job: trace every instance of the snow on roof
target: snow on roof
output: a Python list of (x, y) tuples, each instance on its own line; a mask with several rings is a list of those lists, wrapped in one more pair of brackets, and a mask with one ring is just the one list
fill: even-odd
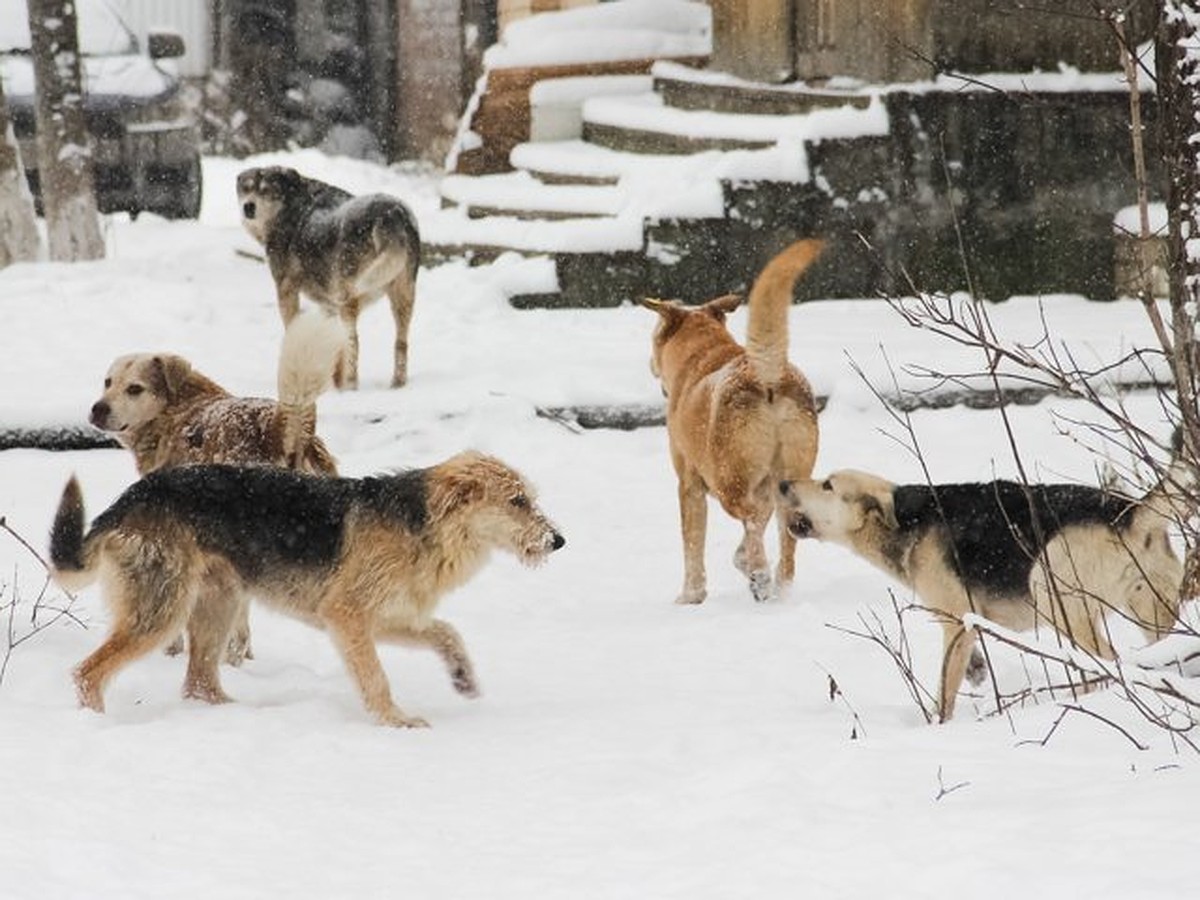
[(500, 41), (485, 52), (484, 63), (486, 68), (505, 68), (667, 57), (706, 56), (711, 50), (711, 11), (706, 4), (679, 0), (618, 0), (610, 3), (536, 15), (516, 21), (506, 27)]

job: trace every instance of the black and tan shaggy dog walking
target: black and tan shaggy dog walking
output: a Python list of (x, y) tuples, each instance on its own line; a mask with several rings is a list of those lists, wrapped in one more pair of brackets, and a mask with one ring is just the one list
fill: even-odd
[(896, 484), (863, 471), (840, 470), (823, 479), (781, 485), (789, 530), (798, 538), (815, 538), (841, 544), (910, 588), (942, 624), (944, 641), (939, 697), (939, 719), (949, 720), (975, 647), (976, 635), (963, 619), (972, 612), (1011, 629), (1051, 628), (1096, 658), (1112, 659), (1114, 654), (1103, 618), (1109, 610), (1129, 618), (1151, 642), (1167, 633), (1176, 622), (1183, 568), (1170, 543), (1173, 486), (1170, 479), (1139, 500), (1078, 484), (1024, 484), (1008, 481), (956, 484)]
[(82, 494), (74, 478), (65, 487), (50, 537), (55, 582), (74, 591), (101, 577), (112, 614), (111, 631), (102, 645), (76, 668), (74, 675), (80, 704), (103, 712), (105, 685), (125, 665), (165, 644), (186, 627), (189, 658), (183, 694), (215, 704), (229, 700), (219, 683), (218, 664), (241, 595), (247, 593), (330, 634), (370, 713), (382, 724), (412, 727), (427, 724), (396, 706), (376, 649), (377, 641), (427, 646), (442, 656), (458, 693), (476, 696), (476, 679), (463, 642), (453, 627), (433, 616), (441, 596), (474, 576), (493, 549), (508, 550), (529, 566), (539, 563), (566, 541), (536, 505), (532, 488), (516, 471), (493, 457), (467, 451), (432, 467), (391, 475), (356, 479), (308, 476), (280, 469), (202, 465), (159, 471), (137, 482), (95, 520), (85, 537)]

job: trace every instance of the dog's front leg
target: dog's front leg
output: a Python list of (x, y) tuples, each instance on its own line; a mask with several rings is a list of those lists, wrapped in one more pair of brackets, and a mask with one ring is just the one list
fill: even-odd
[(357, 300), (349, 299), (339, 307), (339, 315), (346, 332), (346, 341), (335, 371), (334, 382), (339, 389), (358, 389), (358, 371), (359, 341), (357, 327), (359, 308)]
[(321, 611), (322, 618), (351, 675), (355, 681), (365, 706), (379, 723), (396, 727), (429, 727), (423, 718), (408, 716), (394, 703), (387, 678), (379, 659), (371, 631), (363, 614), (354, 610), (348, 603), (333, 603)]
[(676, 602), (683, 604), (701, 604), (706, 598), (705, 546), (707, 514), (707, 495), (702, 481), (693, 473), (686, 473), (679, 476), (678, 490), (684, 557), (684, 587)]
[(957, 695), (963, 681), (972, 655), (976, 640), (976, 634), (974, 630), (965, 629), (960, 620), (947, 617), (942, 623), (944, 638), (944, 649), (939, 691), (939, 721), (943, 723), (949, 721), (953, 714)]
[(412, 645), (422, 645), (433, 649), (443, 661), (451, 677), (454, 688), (461, 695), (472, 698), (479, 696), (479, 688), (472, 664), (460, 635), (455, 628), (443, 620), (433, 619), (427, 627), (418, 630), (396, 627), (376, 630), (377, 635), (381, 640)]

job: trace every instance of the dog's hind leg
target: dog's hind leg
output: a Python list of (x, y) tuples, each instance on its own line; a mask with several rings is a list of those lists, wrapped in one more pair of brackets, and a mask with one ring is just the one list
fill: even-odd
[(734, 566), (748, 578), (752, 595), (757, 602), (772, 600), (776, 596), (772, 582), (764, 541), (764, 533), (773, 508), (769, 504), (764, 507), (747, 505), (742, 509), (730, 509), (731, 514), (743, 521), (744, 537), (734, 554)]
[(778, 532), (779, 551), (780, 555), (776, 570), (776, 585), (781, 588), (789, 584), (794, 580), (795, 568), (795, 557), (797, 541), (790, 531), (787, 526), (787, 512), (786, 505), (780, 496), (776, 503), (775, 514)]
[[(122, 593), (113, 599), (115, 620), (109, 635), (100, 647), (78, 665), (73, 674), (80, 705), (100, 712), (104, 711), (104, 690), (110, 679), (128, 664), (162, 646), (181, 631), (195, 599), (194, 583), (185, 568), (172, 572), (160, 564), (139, 571), (123, 566), (120, 572), (121, 583), (116, 588)], [(129, 541), (131, 555), (137, 553), (136, 541)]]
[(424, 719), (407, 715), (394, 703), (386, 674), (380, 662), (371, 629), (364, 613), (355, 608), (351, 601), (338, 602), (336, 597), (322, 604), (320, 615), (357, 687), (366, 708), (382, 724), (399, 727), (429, 727)]
[(390, 283), (387, 289), (395, 324), (394, 369), (392, 383), (393, 387), (403, 387), (407, 380), (408, 350), (408, 337), (415, 301), (415, 267), (412, 272), (407, 270)]

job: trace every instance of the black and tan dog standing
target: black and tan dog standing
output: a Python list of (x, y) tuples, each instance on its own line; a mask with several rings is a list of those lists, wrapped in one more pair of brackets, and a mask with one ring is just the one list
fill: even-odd
[(982, 672), (982, 660), (971, 660), (977, 636), (963, 621), (972, 612), (1013, 630), (1050, 627), (1093, 656), (1109, 660), (1115, 656), (1103, 618), (1109, 610), (1130, 618), (1150, 641), (1166, 634), (1176, 622), (1183, 568), (1170, 543), (1171, 506), (1169, 481), (1137, 500), (1092, 487), (1073, 484), (1022, 484), (1010, 481), (933, 485), (900, 485), (861, 471), (841, 470), (824, 479), (781, 485), (788, 525), (794, 536), (837, 542), (910, 588), (941, 624), (944, 637), (938, 711), (941, 721), (949, 720), (970, 662)]
[(800, 480), (810, 476), (818, 450), (817, 411), (813, 393), (803, 373), (788, 362), (788, 314), (796, 279), (816, 260), (823, 246), (819, 240), (800, 240), (773, 258), (755, 281), (750, 296), (746, 347), (740, 346), (727, 329), (724, 318), (742, 302), (737, 295), (722, 297), (696, 307), (651, 298), (642, 302), (660, 316), (653, 338), (651, 369), (660, 380), (667, 400), (667, 425), (671, 459), (677, 476), (684, 558), (684, 584), (677, 603), (700, 603), (706, 598), (705, 545), (708, 493), (714, 496), (729, 515), (744, 524), (744, 537), (734, 556), (735, 566), (748, 577), (754, 599), (765, 600), (793, 578), (795, 543), (779, 514), (780, 557), (773, 585), (764, 544), (764, 530), (781, 502), (776, 487), (781, 480)]
[(408, 341), (421, 248), (417, 222), (402, 200), (386, 194), (355, 196), (339, 188), (302, 175), (287, 167), (259, 167), (244, 170), (237, 177), (237, 192), (245, 229), (263, 246), (276, 288), (279, 308), (285, 327), (298, 312), (301, 293), (342, 321), (350, 338), (333, 380), (340, 387), (358, 387), (358, 315), (366, 305), (386, 293), (390, 301), (395, 325), (395, 336), (392, 386), (403, 386), (407, 379)]
[(478, 690), (471, 662), (455, 628), (433, 616), (442, 595), (472, 578), (495, 548), (509, 551), (525, 564), (536, 565), (566, 543), (537, 505), (532, 488), (519, 473), (493, 457), (467, 451), (426, 469), (359, 479), (308, 476), (285, 470), (259, 467), (191, 466), (156, 472), (134, 484), (94, 521), (85, 536), (81, 491), (74, 478), (66, 485), (53, 526), (50, 551), (56, 583), (76, 591), (101, 576), (113, 619), (107, 639), (74, 670), (80, 705), (103, 712), (106, 683), (127, 664), (168, 642), (180, 629), (187, 628), (189, 659), (183, 694), (215, 704), (229, 700), (219, 682), (218, 662), (241, 597), (247, 594), (329, 633), (372, 716), (381, 724), (412, 727), (427, 724), (397, 707), (376, 650), (377, 641), (430, 647), (442, 657), (458, 693), (474, 697)]

